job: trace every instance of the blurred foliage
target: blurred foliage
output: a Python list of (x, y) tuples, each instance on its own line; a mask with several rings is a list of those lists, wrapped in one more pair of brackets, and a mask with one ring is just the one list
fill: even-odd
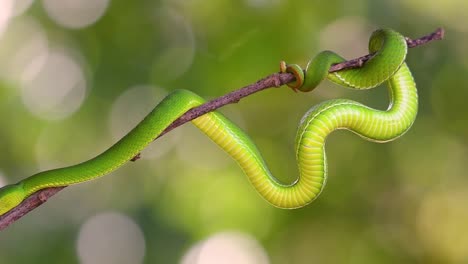
[[(329, 181), (320, 198), (309, 206), (295, 210), (283, 210), (271, 207), (257, 195), (235, 163), (189, 124), (179, 128), (155, 142), (139, 161), (125, 166), (111, 175), (92, 182), (68, 188), (0, 234), (0, 263), (86, 263), (81, 247), (83, 226), (95, 215), (110, 211), (125, 215), (137, 224), (145, 240), (144, 263), (178, 263), (193, 245), (219, 232), (232, 230), (249, 235), (260, 244), (271, 263), (468, 263), (468, 151), (468, 112), (464, 106), (468, 93), (468, 29), (464, 20), (467, 3), (462, 0), (434, 1), (360, 1), (210, 0), (134, 1), (110, 0), (102, 15), (89, 25), (73, 28), (59, 22), (73, 15), (57, 18), (51, 8), (60, 1), (34, 1), (24, 13), (10, 19), (0, 39), (0, 181), (12, 183), (39, 171), (81, 162), (106, 149), (134, 125), (167, 93), (176, 89), (189, 89), (208, 99), (216, 97), (253, 82), (277, 70), (279, 60), (303, 64), (321, 49), (334, 50), (351, 58), (363, 55), (372, 30), (381, 27), (391, 27), (409, 37), (419, 37), (441, 26), (446, 29), (446, 40), (410, 50), (407, 60), (418, 85), (420, 98), (420, 113), (412, 129), (402, 139), (386, 144), (367, 142), (349, 132), (335, 132), (328, 140)], [(302, 115), (313, 105), (326, 99), (342, 97), (354, 99), (374, 107), (385, 108), (389, 101), (384, 87), (359, 93), (326, 83), (311, 94), (295, 94), (286, 88), (266, 90), (220, 110), (248, 131), (261, 150), (276, 176), (284, 182), (292, 182), (297, 176), (293, 146), (295, 129)], [(79, 0), (76, 5), (88, 5), (94, 1)], [(109, 235), (96, 232), (96, 237)]]

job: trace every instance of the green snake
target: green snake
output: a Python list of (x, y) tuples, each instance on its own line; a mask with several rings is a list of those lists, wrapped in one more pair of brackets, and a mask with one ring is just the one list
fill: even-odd
[[(327, 165), (324, 147), (327, 136), (336, 129), (347, 129), (368, 140), (379, 142), (385, 142), (393, 140), (404, 134), (411, 126), (417, 114), (418, 102), (415, 83), (409, 69), (405, 63), (407, 45), (404, 37), (395, 31), (388, 29), (380, 29), (373, 33), (369, 42), (369, 51), (375, 55), (360, 68), (347, 69), (332, 73), (327, 72), (331, 65), (344, 61), (339, 55), (329, 51), (322, 52), (310, 61), (305, 70), (296, 65), (281, 64), (281, 71), (293, 73), (297, 79), (288, 86), (305, 92), (312, 90), (325, 78), (343, 86), (356, 89), (367, 89), (372, 88), (386, 81), (390, 92), (390, 104), (386, 111), (373, 109), (355, 101), (343, 99), (330, 100), (314, 106), (304, 115), (299, 126), (295, 142), (296, 156), (299, 169), (299, 176), (296, 181), (288, 185), (280, 182), (271, 174), (259, 151), (247, 134), (220, 113), (211, 112), (192, 120), (193, 124), (226, 152), (238, 163), (254, 187), (261, 196), (276, 207), (285, 208), (295, 208), (304, 206), (313, 201), (323, 191), (327, 178)], [(0, 189), (0, 215), (4, 214), (22, 202), (27, 197), (43, 188), (65, 186), (95, 179), (115, 170), (133, 158), (159, 135), (175, 120), (189, 110), (206, 102), (202, 98), (186, 90), (176, 90), (166, 97), (132, 130), (119, 141), (101, 154), (85, 162), (72, 166), (40, 172), (15, 184), (8, 185)]]

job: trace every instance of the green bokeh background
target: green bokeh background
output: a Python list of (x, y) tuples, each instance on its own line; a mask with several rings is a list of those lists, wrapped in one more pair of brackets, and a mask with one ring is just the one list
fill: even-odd
[[(365, 1), (252, 0), (134, 1), (111, 0), (104, 14), (96, 23), (84, 28), (70, 29), (54, 20), (44, 8), (44, 1), (34, 1), (26, 13), (11, 19), (0, 41), (0, 171), (4, 183), (12, 183), (39, 171), (81, 162), (106, 149), (136, 123), (167, 93), (176, 89), (188, 89), (208, 99), (216, 97), (251, 83), (278, 70), (279, 60), (303, 64), (321, 49), (334, 50), (351, 59), (366, 54), (367, 38), (375, 28), (390, 27), (414, 39), (443, 26), (446, 30), (446, 40), (410, 50), (407, 61), (419, 87), (420, 111), (414, 126), (403, 138), (387, 144), (378, 144), (365, 141), (349, 132), (340, 131), (330, 136), (327, 145), (329, 180), (323, 193), (312, 205), (296, 210), (275, 209), (257, 195), (237, 165), (188, 123), (154, 143), (138, 162), (128, 164), (111, 175), (95, 181), (68, 188), (0, 234), (0, 263), (84, 263), (77, 246), (81, 230), (88, 219), (106, 212), (115, 212), (126, 216), (138, 226), (146, 240), (143, 263), (179, 263), (192, 246), (220, 232), (233, 231), (247, 235), (259, 243), (270, 263), (468, 263), (468, 114), (466, 103), (468, 96), (468, 27), (466, 21), (467, 2), (463, 0), (431, 1)], [(294, 93), (285, 87), (266, 90), (220, 110), (247, 130), (259, 147), (275, 175), (284, 182), (292, 182), (297, 176), (293, 146), (297, 124), (304, 113), (313, 105), (331, 98), (352, 98), (373, 107), (386, 108), (388, 101), (386, 87), (360, 92), (325, 83), (310, 94)], [(61, 100), (56, 93), (44, 93), (36, 89), (32, 98), (59, 103), (41, 112), (25, 100), (24, 75), (14, 73), (16, 57), (38, 28), (45, 34), (48, 51), (66, 55), (78, 64), (85, 79), (85, 98), (72, 114), (57, 117), (56, 112), (68, 109), (79, 96), (71, 93)], [(42, 83), (59, 84), (64, 75), (58, 67)], [(35, 24), (31, 32), (26, 25)]]

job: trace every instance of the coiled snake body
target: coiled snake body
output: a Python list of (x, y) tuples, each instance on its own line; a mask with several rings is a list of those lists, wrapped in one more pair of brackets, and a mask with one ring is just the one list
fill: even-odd
[[(348, 129), (366, 139), (378, 142), (390, 141), (404, 134), (411, 126), (416, 116), (418, 106), (416, 86), (409, 69), (404, 62), (407, 50), (406, 40), (398, 33), (389, 29), (382, 29), (374, 32), (370, 38), (369, 51), (376, 54), (362, 68), (348, 69), (333, 73), (328, 73), (329, 66), (344, 60), (334, 53), (327, 51), (318, 54), (309, 64), (306, 70), (302, 70), (296, 65), (282, 65), (281, 70), (293, 73), (297, 80), (289, 86), (306, 92), (312, 90), (325, 78), (344, 86), (356, 89), (369, 89), (387, 81), (391, 99), (388, 109), (384, 111), (373, 109), (355, 101), (342, 99), (327, 101), (315, 106), (306, 113), (299, 126), (295, 144), (299, 175), (298, 179), (290, 185), (283, 184), (272, 176), (258, 149), (245, 132), (219, 113), (211, 112), (197, 118), (192, 122), (226, 152), (237, 161), (258, 193), (273, 205), (283, 208), (294, 208), (303, 206), (314, 200), (322, 191), (327, 179), (327, 166), (324, 148), (326, 137), (335, 129)], [(12, 185), (6, 186), (0, 189), (0, 215), (9, 211), (34, 192), (49, 187), (65, 186), (91, 180), (111, 172), (134, 157), (175, 120), (191, 108), (201, 105), (205, 102), (202, 98), (186, 90), (177, 90), (166, 97), (135, 128), (109, 149), (92, 159), (73, 166), (41, 172)]]

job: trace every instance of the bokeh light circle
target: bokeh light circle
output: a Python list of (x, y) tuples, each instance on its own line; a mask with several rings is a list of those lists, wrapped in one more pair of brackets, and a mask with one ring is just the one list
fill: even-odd
[(343, 57), (349, 59), (364, 55), (368, 53), (367, 47), (369, 38), (373, 28), (369, 22), (363, 17), (352, 17), (344, 17), (336, 20), (324, 27), (320, 33), (320, 50), (331, 50)]
[(240, 263), (245, 264), (265, 264), (269, 263), (268, 257), (262, 246), (252, 237), (246, 234), (237, 232), (222, 232), (214, 235), (190, 248), (181, 260), (181, 264), (216, 264), (220, 263), (227, 264), (236, 264)]
[(0, 67), (3, 69), (0, 72), (0, 78), (10, 81), (13, 83), (20, 83), (24, 80), (35, 76), (42, 66), (41, 60), (35, 59), (33, 58), (46, 58), (49, 51), (49, 43), (44, 29), (38, 21), (30, 17), (23, 16), (23, 17), (14, 19), (9, 25), (8, 28), (0, 42)]
[(214, 170), (223, 168), (232, 163), (231, 158), (225, 153), (204, 134), (199, 129), (191, 125), (189, 126), (184, 126), (179, 140), (176, 146), (176, 152), (178, 156), (186, 166), (196, 167), (205, 169)]
[(33, 4), (34, 0), (16, 0), (14, 1), (13, 12), (13, 16), (17, 16), (21, 15)]
[(28, 108), (30, 112), (39, 117), (44, 119), (53, 120), (63, 119), (78, 110), (84, 100), (86, 93), (86, 82), (84, 74), (79, 64), (69, 55), (60, 51), (52, 51), (47, 55), (41, 54), (31, 60), (29, 71), (35, 74), (29, 74), (27, 78), (23, 77), (24, 81), (22, 85), (21, 95), (24, 105)]
[(124, 264), (131, 263), (133, 264), (142, 263), (145, 253), (145, 240), (141, 229), (133, 220), (122, 214), (113, 212), (109, 212), (96, 215), (87, 220), (80, 229), (77, 244), (77, 252), (81, 264), (117, 264), (121, 263)]
[(155, 25), (160, 33), (160, 42), (161, 48), (153, 63), (152, 68), (154, 79), (157, 83), (162, 83), (174, 80), (176, 79), (186, 72), (192, 65), (194, 59), (196, 46), (194, 33), (191, 25), (187, 19), (184, 16), (174, 9), (170, 8), (162, 8), (156, 12), (156, 18)]
[[(115, 141), (119, 140), (134, 128), (137, 124), (141, 122), (146, 115), (151, 112), (154, 107), (167, 95), (166, 90), (148, 85), (136, 85), (128, 89), (116, 99), (112, 107), (111, 115), (109, 119), (109, 129)], [(142, 152), (141, 159), (150, 159), (159, 158), (173, 148), (179, 137), (177, 130), (175, 130), (160, 138), (155, 142), (147, 146)]]
[(13, 0), (2, 0), (0, 3), (0, 38), (7, 27), (13, 12), (13, 7), (14, 5)]
[(103, 16), (109, 4), (109, 0), (43, 0), (43, 5), (45, 10), (50, 17), (52, 19), (58, 24), (64, 27), (76, 29), (86, 27), (93, 24)]

